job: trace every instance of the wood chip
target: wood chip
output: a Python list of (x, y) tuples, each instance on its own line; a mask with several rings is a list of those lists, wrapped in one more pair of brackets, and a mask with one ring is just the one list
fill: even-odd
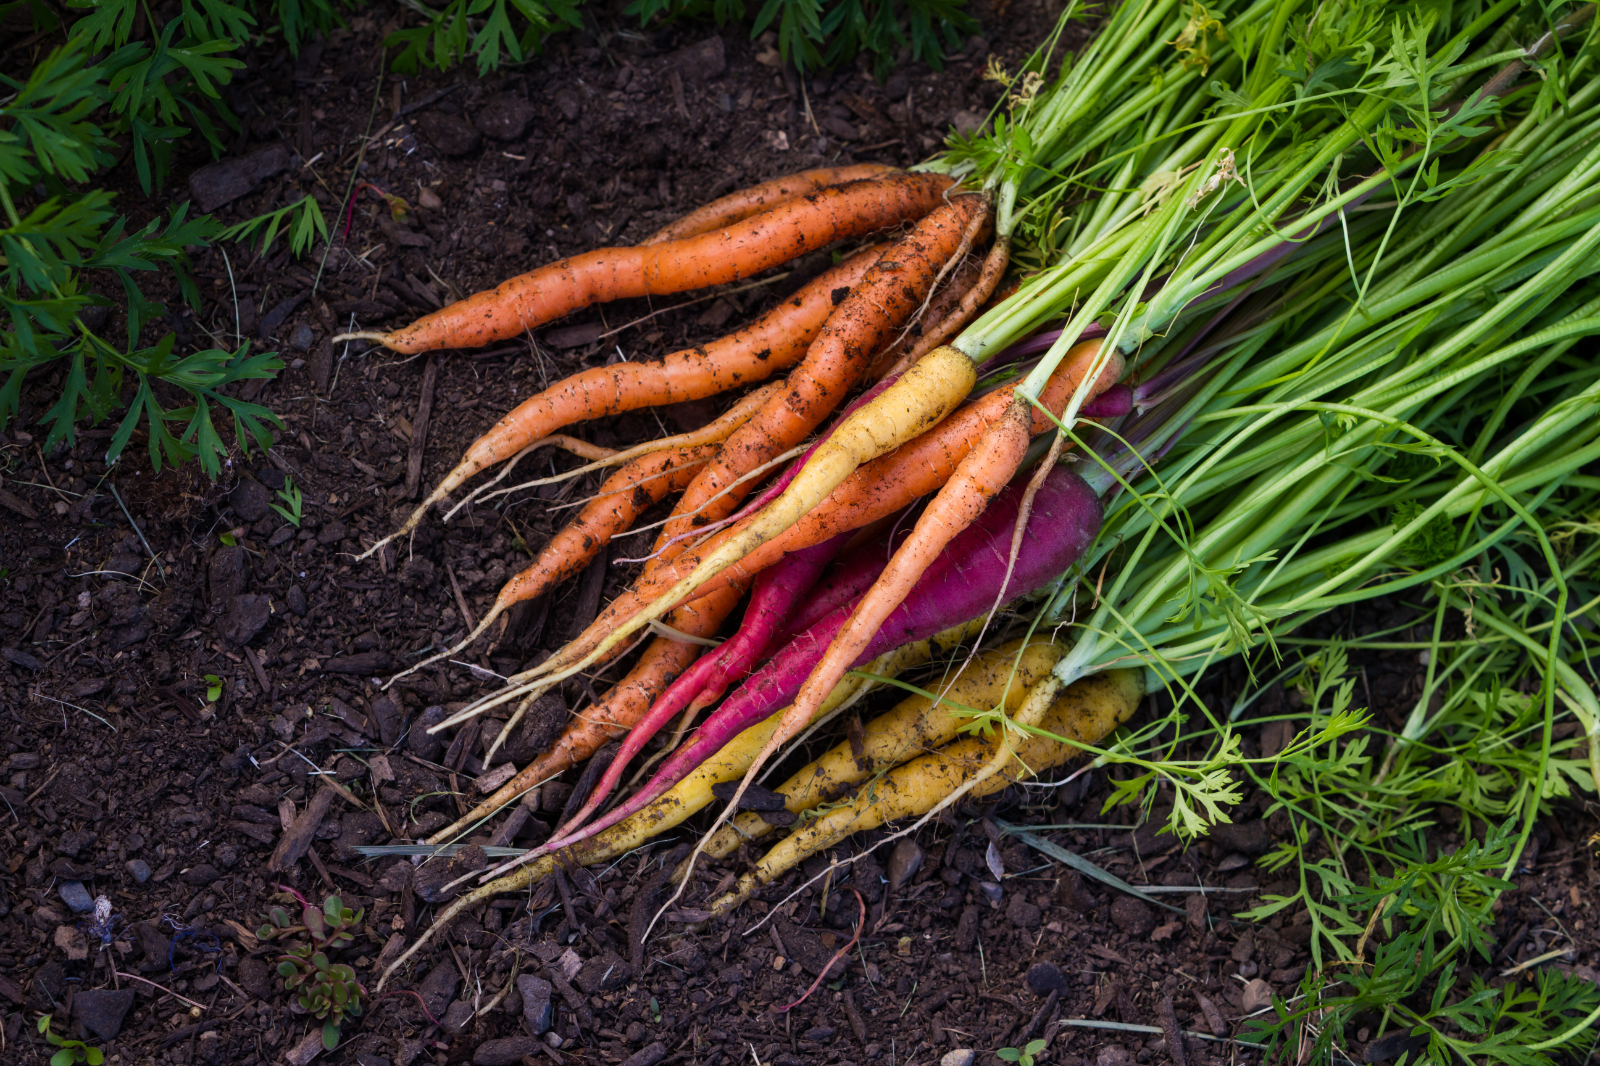
[(283, 833), (269, 863), (269, 871), (280, 872), (288, 869), (306, 855), (317, 830), (332, 804), (336, 794), (332, 788), (322, 787), (312, 798), (305, 809)]
[(410, 443), (408, 454), (406, 479), (402, 498), (409, 499), (414, 498), (419, 490), (428, 426), (440, 362), (438, 358), (428, 359), (424, 373), (416, 416), (411, 424), (409, 433)]

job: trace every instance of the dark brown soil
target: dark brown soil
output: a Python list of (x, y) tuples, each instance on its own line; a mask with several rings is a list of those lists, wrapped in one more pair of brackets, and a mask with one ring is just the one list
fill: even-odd
[[(391, 326), (555, 256), (639, 238), (693, 205), (761, 178), (840, 160), (913, 161), (931, 152), (950, 123), (973, 122), (997, 91), (980, 77), (991, 51), (1013, 67), (1054, 13), (1018, 0), (940, 74), (907, 65), (882, 86), (855, 72), (800, 82), (763, 62), (763, 45), (691, 28), (560, 36), (549, 53), (497, 78), (376, 76), (380, 27), (367, 18), (302, 55), (256, 54), (230, 100), (246, 122), (231, 158), (284, 143), (294, 164), (220, 210), (236, 220), (315, 194), (337, 233), (350, 169), (366, 142), (360, 177), (415, 206), (396, 224), (370, 195), (357, 201), (347, 238), (322, 259), (206, 253), (196, 260), (206, 306), (165, 321), (190, 346), (242, 332), (291, 362), (279, 379), (244, 391), (287, 423), (268, 456), (235, 453), (215, 485), (192, 467), (152, 475), (141, 444), (108, 473), (103, 428), (44, 454), (41, 416), (57, 383), (46, 375), (25, 387), (23, 418), (0, 437), (0, 761), (0, 855), (0, 1060), (44, 1063), (34, 1011), (93, 1023), (114, 983), (135, 996), (114, 1037), (89, 1036), (115, 1064), (284, 1062), (313, 1029), (273, 979), (253, 935), (277, 882), (368, 909), (362, 937), (344, 956), (365, 976), (432, 920), (406, 859), (362, 860), (354, 846), (417, 837), (453, 818), (482, 764), (476, 731), (431, 748), (414, 725), (424, 709), (466, 700), (576, 632), (631, 571), (598, 565), (469, 655), (483, 681), (461, 666), (422, 673), (383, 696), (375, 679), (458, 636), (594, 481), (575, 481), (451, 523), (427, 522), (407, 551), (362, 564), (350, 556), (383, 535), (482, 429), (543, 384), (575, 368), (701, 342), (770, 303), (786, 283), (732, 292), (628, 324), (681, 302), (613, 304), (497, 350), (409, 360), (328, 342), (340, 328)], [(1102, 777), (1014, 796), (921, 833), (922, 867), (898, 893), (886, 897), (881, 852), (823, 894), (792, 874), (726, 922), (687, 922), (747, 857), (702, 870), (664, 929), (641, 947), (631, 931), (660, 904), (655, 876), (683, 833), (586, 876), (471, 911), (401, 977), (446, 1024), (430, 1025), (411, 996), (381, 999), (326, 1062), (373, 1064), (428, 1062), (922, 1064), (1048, 1039), (1041, 1061), (1108, 1066), (1173, 1060), (1159, 1029), (1167, 1012), (1184, 1029), (1223, 1038), (1236, 1030), (1247, 978), (1289, 991), (1308, 962), (1295, 914), (1249, 930), (1226, 919), (1279, 885), (1254, 863), (1279, 830), (1250, 796), (1234, 829), (1187, 849), (1100, 808)], [(1562, 922), (1586, 945), (1565, 962), (1600, 967), (1592, 925), (1596, 872), (1577, 827), (1550, 821), (1499, 917), (1503, 964), (1545, 952)], [(1134, 884), (1219, 886), (1215, 895), (1168, 894), (1176, 913), (1113, 894), (1001, 836), (1002, 889), (986, 859), (995, 814), (1019, 824), (1106, 823), (1127, 828), (1042, 831)], [(716, 409), (702, 404), (585, 424), (577, 431), (606, 446), (702, 424)], [(1396, 655), (1360, 660), (1373, 710), (1398, 720), (1418, 691), (1415, 662)], [(121, 924), (107, 952), (72, 914), (60, 888), (74, 879), (110, 898)], [(520, 991), (497, 995), (519, 972), (555, 983), (554, 1037), (529, 1037)], [(322, 809), (307, 856), (276, 875), (268, 864), (291, 817)], [(864, 893), (870, 924), (843, 971), (786, 1014), (858, 923), (855, 894)], [(299, 530), (267, 507), (287, 475), (305, 491)], [(1187, 1064), (1249, 1058), (1238, 1046), (1187, 1038)], [(562, 793), (553, 787), (520, 839), (547, 834)], [(1237, 668), (1209, 682), (1219, 707), (1243, 686)], [(314, 777), (323, 772), (382, 811), (359, 810)], [(1075, 1018), (1157, 1027), (1133, 1033), (1064, 1025)], [(1337, 623), (1357, 635), (1388, 619), (1386, 610)], [(147, 218), (160, 204), (125, 194), (124, 209)], [(625, 537), (610, 557), (637, 556), (646, 537)], [(588, 696), (583, 683), (563, 692), (569, 707)]]

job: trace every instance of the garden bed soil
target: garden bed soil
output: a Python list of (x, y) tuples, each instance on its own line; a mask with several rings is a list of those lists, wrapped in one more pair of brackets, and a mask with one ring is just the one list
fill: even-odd
[[(774, 174), (858, 159), (908, 164), (932, 152), (950, 124), (975, 124), (999, 91), (981, 76), (991, 55), (1013, 69), (1054, 13), (1021, 1), (995, 13), (940, 74), (904, 64), (882, 85), (854, 71), (800, 83), (763, 43), (683, 25), (640, 35), (619, 17), (604, 31), (555, 37), (547, 54), (493, 77), (379, 75), (380, 26), (367, 17), (300, 54), (257, 53), (228, 92), (243, 126), (224, 160), (190, 159), (177, 184), (233, 221), (315, 194), (338, 237), (329, 255), (204, 251), (194, 262), (204, 303), (162, 322), (188, 348), (242, 336), (283, 353), (287, 370), (242, 392), (285, 419), (270, 454), (234, 451), (216, 484), (191, 465), (154, 474), (139, 442), (108, 472), (105, 427), (45, 452), (39, 424), (58, 382), (44, 375), (25, 387), (23, 417), (0, 435), (0, 765), (0, 1032), (5, 1062), (45, 1062), (32, 1019), (45, 1010), (122, 1064), (307, 1062), (316, 1027), (290, 1006), (253, 934), (279, 883), (366, 909), (361, 935), (342, 955), (369, 981), (433, 916), (408, 859), (363, 860), (355, 847), (417, 837), (455, 818), (482, 767), (482, 729), (430, 738), (416, 725), (427, 708), (461, 704), (576, 633), (634, 570), (601, 561), (445, 669), (423, 671), (385, 693), (377, 679), (457, 638), (596, 481), (573, 480), (448, 524), (431, 519), (400, 550), (357, 562), (478, 434), (519, 400), (571, 370), (703, 342), (768, 305), (828, 260), (814, 255), (787, 278), (703, 298), (613, 303), (494, 349), (406, 359), (328, 339), (344, 327), (390, 327), (557, 255), (637, 239), (700, 202)], [(1102, 814), (1106, 782), (1096, 773), (1059, 788), (1019, 791), (918, 833), (916, 851), (883, 852), (793, 895), (826, 865), (817, 859), (726, 920), (704, 921), (701, 908), (751, 856), (704, 866), (647, 943), (637, 935), (665, 898), (657, 875), (684, 832), (597, 870), (469, 911), (399, 976), (442, 1024), (431, 1024), (412, 995), (377, 1000), (328, 1063), (870, 1064), (995, 1063), (994, 1050), (1046, 1039), (1038, 1062), (1213, 1064), (1254, 1057), (1229, 1042), (1265, 990), (1291, 994), (1305, 970), (1307, 930), (1290, 912), (1251, 928), (1228, 917), (1287, 885), (1259, 862), (1285, 831), (1250, 794), (1233, 824), (1186, 848), (1123, 808)], [(1592, 927), (1595, 872), (1581, 820), (1542, 822), (1496, 925), (1501, 967), (1577, 937), (1564, 965), (1600, 968)], [(1209, 889), (1159, 895), (1169, 910), (1105, 889), (997, 832), (996, 816), (1022, 825), (1111, 824), (1039, 831), (1134, 884)], [(1398, 724), (1421, 684), (1415, 658), (1390, 652), (1355, 659), (1373, 712)], [(699, 403), (585, 423), (576, 432), (608, 447), (703, 425), (718, 405)], [(72, 909), (73, 881), (109, 898), (119, 921), (108, 949)], [(524, 759), (590, 691), (574, 683), (510, 745)], [(361, 180), (404, 198), (412, 210), (396, 222), (371, 194), (340, 210), (357, 159)], [(571, 784), (547, 786), (517, 840), (547, 834)], [(1376, 606), (1327, 624), (1351, 636), (1404, 620), (1400, 607)], [(790, 1011), (858, 924), (858, 889), (868, 924), (835, 975)], [(1247, 684), (1239, 664), (1216, 671), (1205, 693), (1222, 708)], [(288, 478), (304, 493), (298, 529), (271, 508)], [(161, 208), (125, 187), (120, 204), (138, 220)], [(920, 852), (922, 862), (896, 892), (883, 877)], [(645, 535), (614, 543), (612, 560), (643, 554)]]

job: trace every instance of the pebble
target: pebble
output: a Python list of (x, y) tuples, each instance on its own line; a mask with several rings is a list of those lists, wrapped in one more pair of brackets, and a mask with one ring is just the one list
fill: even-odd
[(229, 602), (227, 614), (221, 626), (222, 635), (236, 645), (246, 645), (262, 631), (271, 619), (272, 611), (268, 596), (257, 593), (245, 593), (233, 597)]
[(940, 1060), (940, 1066), (972, 1066), (977, 1055), (973, 1049), (958, 1048), (946, 1053)]
[(924, 851), (913, 839), (903, 839), (895, 848), (891, 854), (887, 869), (888, 877), (892, 890), (899, 891), (920, 869), (924, 860)]
[(1271, 1006), (1273, 990), (1267, 982), (1259, 978), (1248, 980), (1243, 990), (1241, 1007), (1248, 1014)]
[(72, 1011), (73, 1017), (102, 1040), (113, 1040), (119, 1035), (123, 1021), (134, 1001), (135, 993), (130, 987), (119, 990), (90, 990), (77, 992), (73, 998)]
[(124, 864), (137, 883), (142, 884), (148, 881), (151, 876), (151, 870), (147, 863), (139, 859), (133, 859)]
[(541, 1035), (549, 1029), (553, 1021), (552, 996), (553, 987), (551, 983), (540, 978), (525, 974), (517, 978), (517, 989), (522, 999), (522, 1013), (530, 1031), (536, 1036)]
[[(304, 618), (308, 610), (308, 603), (304, 592), (300, 585), (296, 584), (291, 586), (285, 596), (285, 602), (288, 609), (298, 617)], [(283, 529), (289, 529), (286, 525)]]
[(533, 1037), (521, 1036), (515, 1036), (506, 1038), (488, 1040), (479, 1045), (473, 1054), (472, 1061), (475, 1066), (510, 1066), (521, 1061), (524, 1056), (532, 1056), (537, 1049), (537, 1042)]
[(1111, 1044), (1101, 1048), (1096, 1057), (1096, 1066), (1126, 1066), (1134, 1060), (1126, 1048), (1116, 1044)]
[(1004, 891), (998, 883), (984, 881), (980, 883), (978, 887), (983, 895), (993, 906), (997, 906), (1004, 897)]
[(1035, 994), (1044, 998), (1053, 990), (1065, 996), (1070, 989), (1065, 976), (1056, 965), (1047, 962), (1033, 964), (1027, 972), (1026, 981), (1029, 989)]
[(59, 884), (58, 892), (62, 900), (76, 913), (86, 913), (94, 908), (94, 900), (80, 881), (64, 881)]
[(314, 342), (314, 335), (310, 326), (302, 322), (296, 326), (289, 341), (290, 347), (301, 352), (309, 349)]
[(247, 523), (252, 523), (266, 517), (270, 512), (270, 496), (265, 486), (253, 479), (245, 478), (229, 493), (229, 504), (240, 520)]

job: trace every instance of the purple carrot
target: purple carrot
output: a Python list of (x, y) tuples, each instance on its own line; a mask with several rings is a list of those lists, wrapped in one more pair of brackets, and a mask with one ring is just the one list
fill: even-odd
[[(904, 602), (889, 616), (853, 665), (859, 667), (891, 649), (923, 639), (990, 610), (998, 600), (1015, 598), (1048, 584), (1080, 557), (1098, 534), (1103, 516), (1100, 501), (1086, 482), (1070, 469), (1059, 465), (1048, 475), (1035, 498), (1022, 547), (1008, 584), (1002, 589), (1026, 479), (1007, 487), (974, 523), (955, 538), (925, 572)], [(541, 847), (535, 854), (543, 854), (576, 843), (634, 814), (666, 792), (739, 733), (782, 709), (791, 701), (856, 606), (852, 603), (841, 606), (778, 650), (777, 654), (700, 726), (693, 739), (678, 750), (637, 794), (598, 821)]]
[(845, 532), (812, 547), (791, 554), (758, 576), (739, 631), (713, 652), (706, 654), (673, 682), (657, 699), (646, 716), (630, 730), (620, 749), (586, 803), (557, 833), (571, 833), (583, 824), (614, 790), (632, 758), (676, 715), (687, 706), (702, 707), (720, 698), (730, 685), (749, 675), (798, 601), (809, 592), (834, 556), (842, 549), (850, 534)]
[(839, 606), (857, 602), (862, 594), (875, 582), (895, 550), (910, 534), (915, 525), (906, 518), (909, 508), (896, 514), (890, 528), (881, 535), (875, 536), (842, 559), (827, 574), (804, 604), (786, 623), (779, 635), (779, 641), (805, 632)]

